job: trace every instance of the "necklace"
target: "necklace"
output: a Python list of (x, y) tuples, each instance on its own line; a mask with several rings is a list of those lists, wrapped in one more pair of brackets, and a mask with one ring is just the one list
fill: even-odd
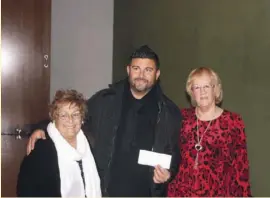
[(199, 130), (198, 117), (197, 118), (196, 122), (197, 124), (197, 143), (195, 145), (195, 149), (197, 152), (195, 160), (194, 169), (197, 169), (198, 167), (199, 153), (203, 148), (201, 144), (202, 138), (203, 140), (204, 135), (207, 131), (211, 124), (212, 120), (211, 119), (207, 127), (203, 133), (202, 134), (200, 138), (199, 134)]

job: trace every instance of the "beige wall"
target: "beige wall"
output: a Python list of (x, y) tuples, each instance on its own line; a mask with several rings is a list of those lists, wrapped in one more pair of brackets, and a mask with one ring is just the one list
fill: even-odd
[(90, 97), (94, 93), (100, 89), (107, 87), (112, 80), (112, 67), (113, 45), (113, 8), (114, 1), (110, 0), (52, 0), (52, 15), (51, 46), (51, 98), (52, 98), (56, 90), (62, 88), (73, 88), (82, 92), (86, 97)]
[[(269, 152), (270, 130), (270, 108), (268, 104), (270, 100), (270, 94), (269, 90), (270, 82), (268, 78), (270, 71), (270, 0), (161, 0), (130, 0), (128, 5), (121, 4), (122, 0), (115, 0), (115, 12), (119, 14), (115, 20), (114, 39), (114, 51), (119, 56), (114, 56), (113, 75), (115, 81), (125, 76), (124, 64), (130, 52), (136, 47), (143, 44), (148, 44), (159, 54), (161, 61), (161, 74), (162, 84), (166, 93), (181, 107), (187, 107), (188, 103), (185, 96), (184, 90), (186, 78), (191, 69), (200, 66), (211, 66), (220, 74), (225, 92), (223, 108), (240, 113), (244, 118), (248, 140), (248, 148), (251, 170), (250, 169), (252, 190), (254, 196), (270, 196), (270, 156)], [(120, 27), (130, 27), (128, 32), (121, 31)], [(119, 10), (124, 10), (130, 15), (125, 15)]]

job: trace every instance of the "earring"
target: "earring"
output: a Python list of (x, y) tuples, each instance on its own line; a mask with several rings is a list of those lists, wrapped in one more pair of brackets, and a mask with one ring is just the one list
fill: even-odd
[(83, 121), (80, 123), (84, 124), (84, 121)]

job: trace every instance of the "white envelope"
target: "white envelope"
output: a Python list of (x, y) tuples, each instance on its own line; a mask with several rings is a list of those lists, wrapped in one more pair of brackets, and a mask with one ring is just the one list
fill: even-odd
[(169, 169), (170, 167), (171, 159), (171, 155), (160, 153), (144, 150), (140, 150), (139, 154), (138, 163), (139, 164), (153, 166), (159, 165), (163, 168)]

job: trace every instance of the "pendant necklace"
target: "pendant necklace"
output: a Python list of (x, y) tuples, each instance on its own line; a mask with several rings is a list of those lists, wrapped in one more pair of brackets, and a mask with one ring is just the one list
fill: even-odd
[(198, 167), (199, 153), (203, 148), (201, 144), (202, 138), (203, 140), (204, 135), (207, 131), (211, 124), (212, 120), (211, 119), (207, 127), (203, 133), (202, 134), (200, 138), (199, 134), (199, 130), (198, 117), (196, 116), (197, 118), (197, 122), (196, 120), (197, 126), (197, 142), (194, 147), (195, 147), (195, 149), (197, 152), (195, 160), (194, 169), (197, 169)]

